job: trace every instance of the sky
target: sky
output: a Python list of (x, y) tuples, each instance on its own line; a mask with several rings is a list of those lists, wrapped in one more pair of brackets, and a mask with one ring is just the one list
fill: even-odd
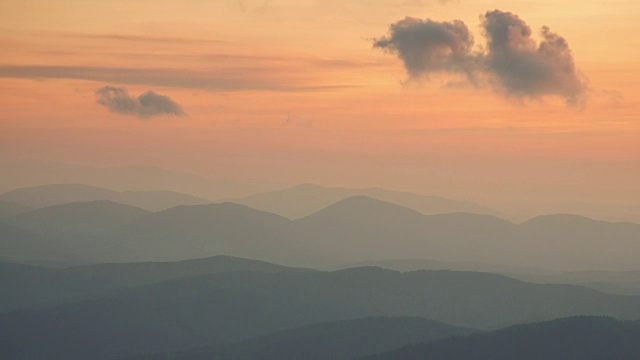
[(483, 201), (498, 197), (503, 201), (530, 200), (640, 204), (640, 36), (640, 3), (631, 0), (603, 1), (354, 0), (350, 1), (321, 0), (189, 0), (0, 0), (0, 158), (14, 160), (45, 159), (98, 166), (153, 165), (216, 178), (261, 180), (293, 185), (304, 182), (343, 186), (376, 186)]

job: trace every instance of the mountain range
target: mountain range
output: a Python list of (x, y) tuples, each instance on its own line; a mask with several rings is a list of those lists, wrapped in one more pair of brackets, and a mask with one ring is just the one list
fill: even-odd
[(283, 186), (262, 181), (252, 181), (228, 180), (221, 178), (213, 179), (198, 175), (180, 171), (164, 169), (156, 166), (142, 165), (99, 167), (46, 160), (14, 161), (0, 159), (0, 166), (3, 170), (3, 175), (0, 179), (0, 192), (7, 192), (19, 188), (32, 187), (51, 184), (81, 184), (120, 191), (166, 191), (189, 194), (206, 199), (216, 199), (248, 196), (258, 192), (278, 189)]
[(497, 359), (530, 360), (565, 360), (570, 359), (593, 360), (611, 359), (620, 360), (631, 360), (640, 358), (640, 322), (623, 322), (601, 317), (573, 317), (538, 323), (517, 325), (488, 333), (480, 333), (462, 337), (454, 337), (442, 340), (415, 345), (411, 345), (384, 353), (360, 358), (371, 360), (411, 359), (474, 360)]
[(292, 219), (306, 217), (332, 204), (353, 196), (364, 196), (409, 208), (426, 215), (462, 212), (493, 215), (499, 215), (499, 212), (475, 203), (445, 198), (437, 196), (429, 196), (406, 192), (391, 191), (379, 188), (365, 188), (361, 189), (332, 187), (324, 187), (313, 184), (303, 184), (282, 190), (260, 193), (243, 198), (224, 200), (245, 205), (252, 208), (277, 214)]
[(588, 358), (634, 359), (637, 354), (637, 321), (640, 317), (640, 224), (606, 222), (569, 214), (549, 214), (516, 223), (495, 216), (492, 211), (476, 204), (376, 189), (324, 188), (310, 185), (238, 199), (233, 202), (211, 203), (202, 198), (169, 192), (121, 192), (81, 185), (63, 184), (19, 189), (0, 195), (0, 347), (1, 359), (59, 358), (64, 359), (200, 359), (395, 358), (485, 359), (490, 358)]
[[(120, 192), (103, 188), (78, 184), (49, 184), (40, 186), (16, 189), (0, 195), (0, 200), (6, 209), (11, 204), (16, 204), (26, 209), (34, 209), (76, 202), (85, 202), (105, 200), (141, 208), (150, 211), (161, 211), (179, 205), (191, 205), (208, 203), (212, 201), (190, 195), (169, 191), (128, 191)], [(19, 210), (8, 210), (4, 212), (16, 214), (23, 212)]]
[[(219, 271), (226, 266), (218, 266), (218, 271), (202, 275), (178, 277), (164, 281), (158, 277), (146, 283), (125, 280), (101, 291), (94, 288), (81, 296), (57, 300), (58, 304), (36, 305), (27, 309), (0, 314), (0, 334), (3, 358), (108, 358), (132, 356), (139, 354), (183, 352), (192, 349), (219, 346), (317, 323), (376, 317), (421, 317), (467, 328), (491, 329), (524, 322), (538, 321), (577, 315), (604, 315), (626, 320), (640, 318), (640, 298), (607, 294), (578, 286), (532, 284), (498, 275), (471, 272), (425, 271), (403, 273), (377, 268), (360, 268), (329, 272), (290, 270), (283, 268), (265, 271)], [(64, 272), (42, 268), (60, 276), (59, 283), (78, 288), (99, 283), (81, 276), (83, 269)], [(48, 280), (28, 283), (10, 275), (24, 286), (39, 287)], [(230, 262), (226, 257), (204, 261), (213, 264), (220, 261)], [(42, 296), (36, 292), (23, 294), (23, 298)], [(135, 268), (146, 265), (114, 265)]]
[[(270, 213), (231, 203), (179, 206), (153, 213), (123, 205), (104, 201), (58, 205), (4, 218), (3, 228), (27, 236), (43, 238), (61, 253), (62, 258), (43, 258), (35, 253), (31, 261), (58, 261), (83, 259), (88, 262), (171, 261), (218, 255), (244, 257), (296, 266), (319, 267), (361, 261), (410, 258), (423, 258), (449, 262), (477, 262), (521, 267), (542, 268), (561, 271), (600, 270), (637, 270), (637, 260), (640, 256), (640, 225), (631, 223), (611, 223), (570, 215), (548, 215), (535, 218), (521, 224), (515, 224), (492, 216), (463, 213), (426, 215), (404, 207), (363, 196), (355, 196), (340, 201), (304, 218), (292, 220)], [(12, 242), (19, 247), (20, 241), (14, 238), (2, 240)], [(15, 249), (23, 254), (29, 253), (26, 249)]]
[(166, 359), (203, 360), (208, 359), (264, 359), (295, 360), (300, 359), (319, 360), (326, 359), (345, 360), (388, 351), (413, 343), (428, 342), (455, 336), (461, 336), (475, 332), (475, 330), (453, 326), (427, 319), (414, 317), (371, 317), (366, 318), (324, 322), (282, 331), (230, 344), (223, 344), (175, 353), (160, 353), (130, 357), (137, 360)]
[(404, 272), (422, 270), (443, 270), (484, 272), (497, 273), (528, 282), (548, 284), (550, 283), (579, 285), (609, 293), (624, 295), (640, 295), (640, 271), (582, 271), (560, 272), (547, 269), (512, 266), (475, 262), (448, 262), (426, 259), (389, 259), (391, 260), (365, 261), (329, 267), (324, 270), (336, 270), (357, 267), (371, 266)]
[(118, 288), (131, 287), (196, 276), (241, 271), (268, 272), (294, 271), (316, 271), (311, 269), (288, 267), (255, 260), (245, 259), (223, 256), (208, 257), (177, 262), (155, 262), (85, 265), (62, 268), (52, 268), (12, 263), (0, 263), (0, 289), (4, 295), (0, 300), (0, 313), (23, 309), (38, 308), (82, 300), (96, 297)]

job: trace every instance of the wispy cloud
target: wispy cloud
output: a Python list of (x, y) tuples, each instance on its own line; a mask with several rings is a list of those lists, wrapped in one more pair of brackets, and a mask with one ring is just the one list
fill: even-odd
[(130, 96), (126, 88), (109, 86), (105, 86), (95, 91), (96, 98), (96, 102), (113, 112), (126, 115), (133, 115), (143, 119), (164, 115), (183, 116), (185, 113), (180, 105), (167, 96), (158, 94), (152, 91), (148, 91), (137, 97)]
[[(531, 37), (532, 33), (530, 27), (514, 13), (496, 10), (485, 13), (482, 17), (482, 25), (487, 41), (487, 50), (473, 52), (473, 40), (466, 25), (460, 20), (449, 22), (439, 22), (428, 19), (424, 20), (407, 17), (391, 25), (388, 34), (374, 41), (374, 47), (383, 49), (396, 54), (402, 60), (410, 78), (420, 78), (436, 72), (455, 73), (464, 73), (473, 85), (480, 86), (488, 84), (507, 96), (535, 98), (549, 95), (563, 97), (569, 105), (579, 105), (584, 103), (588, 87), (586, 80), (576, 67), (571, 51), (566, 40), (546, 27), (541, 30), (542, 39), (538, 45)], [(487, 78), (486, 82), (477, 81), (479, 77)]]
[[(213, 72), (175, 69), (151, 69), (72, 66), (40, 66), (18, 65), (0, 66), (0, 77), (7, 78), (38, 79), (78, 79), (130, 85), (142, 85), (172, 87), (218, 91), (264, 91), (287, 92), (311, 92), (354, 87), (350, 85), (323, 85), (303, 84), (297, 85), (275, 79), (247, 77), (248, 69), (233, 70), (225, 69), (219, 69)], [(230, 74), (234, 76), (222, 76), (222, 74)]]
[(91, 39), (102, 40), (125, 41), (130, 42), (159, 43), (181, 44), (204, 43), (228, 43), (228, 41), (223, 40), (201, 39), (197, 38), (162, 36), (140, 35), (128, 34), (106, 33), (46, 33), (46, 34), (58, 36), (66, 38)]

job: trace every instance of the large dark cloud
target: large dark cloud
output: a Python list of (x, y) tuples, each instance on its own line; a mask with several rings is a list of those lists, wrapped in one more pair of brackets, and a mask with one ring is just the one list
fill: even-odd
[(564, 38), (550, 31), (548, 27), (543, 27), (541, 32), (542, 40), (538, 45), (531, 37), (532, 32), (529, 26), (515, 14), (494, 10), (486, 13), (483, 18), (483, 25), (487, 38), (488, 51), (486, 55), (486, 64), (487, 68), (507, 93), (520, 96), (558, 95), (563, 97), (571, 104), (577, 104), (583, 101), (586, 89), (586, 83), (577, 70), (567, 42)]
[(145, 119), (161, 115), (170, 115), (181, 116), (185, 114), (180, 105), (167, 96), (160, 95), (152, 91), (149, 91), (137, 97), (131, 96), (125, 88), (106, 86), (95, 91), (97, 103), (106, 107), (113, 112), (129, 115), (134, 115), (140, 118)]
[(487, 41), (487, 49), (482, 52), (473, 52), (473, 39), (463, 21), (443, 22), (406, 18), (391, 25), (388, 35), (375, 40), (374, 46), (397, 54), (403, 62), (410, 78), (416, 78), (435, 72), (446, 72), (465, 73), (470, 81), (478, 87), (484, 84), (478, 80), (478, 75), (482, 75), (494, 88), (509, 96), (538, 98), (546, 95), (561, 96), (571, 105), (577, 105), (584, 102), (587, 86), (586, 82), (577, 69), (567, 42), (564, 38), (550, 31), (548, 27), (543, 27), (541, 33), (542, 39), (538, 45), (533, 39), (531, 28), (515, 14), (494, 10), (482, 15), (482, 25)]

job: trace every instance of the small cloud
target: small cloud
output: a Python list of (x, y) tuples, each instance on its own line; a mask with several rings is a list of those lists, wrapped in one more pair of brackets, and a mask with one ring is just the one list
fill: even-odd
[(284, 125), (289, 126), (293, 126), (300, 127), (309, 128), (313, 127), (313, 120), (311, 119), (304, 119), (292, 114), (288, 114), (284, 121)]
[(180, 105), (167, 96), (161, 95), (149, 90), (136, 98), (128, 94), (128, 89), (110, 86), (105, 86), (95, 91), (96, 99), (97, 103), (106, 107), (111, 111), (119, 114), (134, 115), (142, 119), (148, 119), (155, 116), (166, 115), (183, 116), (185, 113)]

